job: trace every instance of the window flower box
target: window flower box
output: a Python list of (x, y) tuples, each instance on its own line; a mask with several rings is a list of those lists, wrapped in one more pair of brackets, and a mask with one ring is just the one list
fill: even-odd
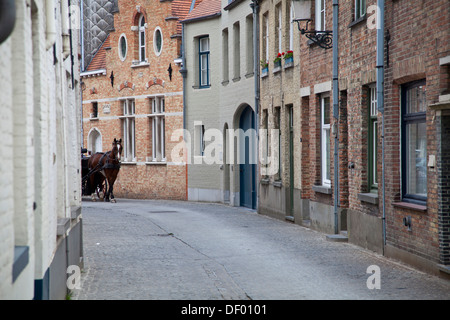
[(263, 60), (261, 60), (260, 63), (262, 69), (261, 70), (261, 78), (266, 77), (268, 74), (268, 62)]
[(280, 69), (281, 71), (281, 66), (282, 54), (280, 53), (279, 52), (277, 56), (274, 60), (274, 68), (273, 72), (275, 73), (279, 71)]
[(283, 53), (284, 62), (284, 66), (285, 70), (287, 68), (293, 67), (294, 63), (293, 58), (293, 52), (294, 51), (290, 50), (286, 53), (287, 54)]
[(265, 77), (268, 76), (268, 67), (264, 67), (266, 68), (262, 68), (261, 73), (261, 77)]

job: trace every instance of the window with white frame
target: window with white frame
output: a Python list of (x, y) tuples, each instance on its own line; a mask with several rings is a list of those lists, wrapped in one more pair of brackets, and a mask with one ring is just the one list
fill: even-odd
[(263, 41), (263, 50), (262, 59), (264, 63), (268, 63), (269, 59), (269, 28), (268, 13), (265, 13), (263, 17), (263, 37), (262, 35)]
[(290, 3), (289, 1), (289, 11), (288, 11), (290, 19), (287, 21), (288, 26), (289, 42), (289, 46), (288, 50), (293, 50), (293, 42), (294, 30), (294, 26), (292, 21), (294, 20), (294, 8), (291, 1)]
[(200, 122), (198, 122), (194, 124), (194, 139), (195, 137), (194, 146), (194, 154), (197, 156), (202, 156), (204, 155), (205, 147), (205, 142), (204, 137), (205, 133), (205, 129), (204, 125)]
[(122, 106), (123, 114), (120, 118), (122, 123), (122, 134), (124, 145), (123, 144), (124, 152), (124, 162), (132, 162), (136, 161), (135, 154), (135, 100), (128, 99), (122, 101)]
[(275, 14), (276, 12), (276, 18), (275, 33), (276, 37), (275, 46), (276, 46), (275, 51), (275, 56), (279, 53), (283, 52), (282, 51), (282, 16), (281, 3), (276, 6)]
[(355, 0), (355, 5), (354, 20), (356, 20), (362, 17), (366, 14), (366, 0)]
[(330, 103), (330, 96), (327, 94), (321, 96), (320, 100), (321, 114), (321, 171), (322, 185), (327, 187), (331, 187), (331, 156), (330, 143), (331, 139), (330, 134), (330, 124), (331, 120)]
[(157, 57), (158, 56), (161, 54), (163, 45), (163, 38), (162, 31), (160, 27), (157, 27), (154, 32), (153, 42), (154, 46), (154, 50)]
[(378, 155), (378, 151), (377, 147), (378, 143), (378, 130), (377, 107), (376, 86), (372, 84), (369, 88), (369, 111), (368, 144), (368, 148), (369, 170), (368, 174), (369, 188), (370, 191), (376, 191), (378, 186), (377, 171)]
[(240, 55), (241, 55), (240, 51), (241, 47), (240, 34), (240, 25), (239, 21), (233, 24), (233, 42), (234, 50), (233, 63), (234, 61), (233, 68), (233, 80), (236, 81), (240, 79)]
[(145, 24), (146, 24), (144, 15), (141, 15), (140, 19), (139, 20), (139, 61), (141, 62), (145, 62), (146, 60), (146, 37)]
[(324, 31), (326, 27), (326, 25), (325, 21), (326, 15), (325, 16), (326, 11), (325, 0), (315, 0), (315, 30), (318, 31)]
[(210, 50), (209, 37), (208, 36), (199, 38), (199, 58), (200, 70), (199, 74), (200, 80), (199, 78), (200, 87), (209, 87), (210, 85)]
[(149, 115), (150, 123), (151, 145), (152, 155), (151, 162), (166, 162), (165, 145), (165, 100), (163, 96), (160, 97), (154, 97), (150, 99), (151, 105), (151, 114)]

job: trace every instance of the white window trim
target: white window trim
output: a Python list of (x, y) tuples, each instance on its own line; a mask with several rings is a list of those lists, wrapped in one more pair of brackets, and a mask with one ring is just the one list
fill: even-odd
[[(355, 8), (354, 9), (354, 20), (356, 20), (363, 17), (366, 13), (366, 1), (364, 0), (355, 0), (354, 3)], [(359, 8), (359, 13), (358, 11)]]
[[(161, 29), (158, 25), (155, 29), (153, 36), (153, 41), (154, 51), (156, 56), (160, 56), (163, 50), (163, 45), (164, 43), (163, 34)], [(159, 31), (161, 36), (161, 48), (159, 52), (158, 52), (156, 44), (156, 35), (157, 31)]]
[(283, 52), (282, 47), (282, 10), (281, 3), (278, 7), (278, 25), (277, 29), (278, 35), (278, 53), (279, 53)]
[(265, 44), (266, 48), (265, 57), (265, 61), (268, 62), (269, 60), (269, 21), (267, 15), (264, 16), (265, 26)]
[(290, 6), (290, 11), (289, 28), (289, 50), (293, 50), (293, 46), (294, 28), (293, 22), (294, 18), (294, 8), (291, 1)]
[(148, 116), (152, 123), (151, 142), (152, 140), (152, 155), (151, 162), (163, 163), (167, 162), (165, 150), (165, 100), (164, 96), (157, 96), (150, 99), (151, 103), (151, 114)]
[[(128, 45), (127, 38), (125, 33), (122, 33), (119, 38), (118, 45), (118, 49), (119, 57), (122, 62), (125, 61), (128, 53)], [(121, 39), (123, 38), (125, 39), (126, 49), (125, 55), (123, 56), (122, 56)]]
[[(373, 121), (372, 134), (372, 138), (371, 145), (372, 149), (371, 151), (372, 155), (372, 159), (373, 165), (371, 175), (372, 175), (373, 185), (378, 186), (377, 175), (377, 150), (378, 136), (376, 133), (378, 122), (377, 120)], [(369, 88), (370, 92), (370, 117), (376, 117), (378, 113), (377, 107), (377, 103), (376, 86), (372, 84)]]
[(316, 20), (315, 25), (315, 30), (318, 31), (322, 31), (326, 30), (326, 1), (324, 1), (324, 6), (322, 9), (322, 0), (316, 0), (315, 3), (315, 16)]
[[(326, 158), (327, 160), (326, 153), (326, 144), (325, 135), (326, 137), (325, 131), (329, 131), (328, 135), (331, 140), (331, 124), (324, 124), (324, 104), (325, 98), (329, 98), (331, 96), (328, 94), (322, 94), (320, 97), (320, 102), (321, 124), (321, 175), (322, 185), (326, 187), (331, 187), (331, 180), (326, 178), (326, 171), (327, 167)], [(329, 152), (330, 162), (331, 164), (331, 152)], [(331, 116), (330, 121), (331, 123)], [(331, 168), (330, 173), (331, 175)]]
[[(123, 135), (124, 147), (124, 162), (136, 162), (135, 143), (135, 100), (126, 99), (121, 101), (123, 113), (123, 115), (119, 117), (122, 122)], [(129, 134), (131, 130), (131, 138)], [(130, 107), (130, 102), (131, 104), (131, 110)]]
[[(145, 26), (141, 26), (142, 22), (142, 19), (145, 19), (144, 15), (141, 15), (140, 19), (139, 17), (138, 31), (139, 39), (139, 61), (140, 63), (145, 62), (147, 62), (146, 55), (147, 55), (146, 44), (146, 33), (145, 28), (146, 30), (146, 24), (143, 25)], [(142, 43), (142, 39), (141, 34), (143, 33), (144, 35), (144, 43)], [(144, 57), (142, 57), (142, 48), (144, 48)]]

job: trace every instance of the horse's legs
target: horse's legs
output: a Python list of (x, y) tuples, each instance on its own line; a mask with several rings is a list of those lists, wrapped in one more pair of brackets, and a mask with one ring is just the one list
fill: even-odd
[(113, 191), (113, 186), (111, 183), (110, 189), (110, 193), (111, 201), (112, 203), (116, 203), (115, 196), (114, 198)]
[(108, 199), (104, 201), (106, 201), (114, 203), (116, 202), (114, 198), (113, 191), (113, 187), (114, 181), (112, 181), (112, 178), (108, 177), (107, 179), (109, 187), (108, 185), (107, 189), (105, 199)]

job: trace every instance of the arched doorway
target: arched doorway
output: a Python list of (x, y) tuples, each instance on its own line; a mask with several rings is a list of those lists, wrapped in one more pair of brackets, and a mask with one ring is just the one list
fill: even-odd
[(251, 107), (247, 105), (241, 114), (239, 121), (239, 127), (240, 131), (239, 140), (239, 171), (240, 193), (240, 205), (246, 207), (253, 209), (256, 209), (256, 163), (257, 165), (256, 153), (257, 143), (255, 127), (255, 119), (254, 112)]

